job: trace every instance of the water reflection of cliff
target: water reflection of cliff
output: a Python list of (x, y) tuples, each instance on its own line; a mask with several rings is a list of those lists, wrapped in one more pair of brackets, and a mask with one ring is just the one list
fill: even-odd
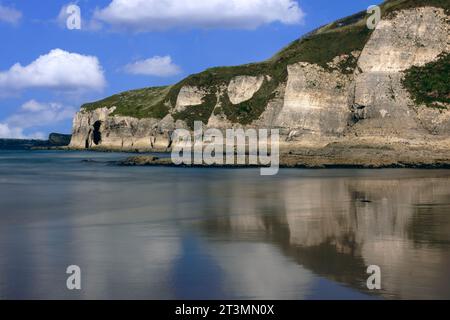
[(246, 184), (234, 184), (222, 192), (229, 192), (228, 197), (233, 199), (223, 209), (223, 217), (210, 220), (204, 225), (205, 231), (230, 237), (234, 240), (267, 241), (276, 245), (288, 256), (301, 265), (317, 274), (361, 290), (365, 291), (366, 272), (367, 265), (380, 265), (382, 272), (382, 295), (386, 297), (405, 298), (450, 298), (450, 178), (427, 178), (405, 179), (400, 177), (388, 179), (354, 177), (321, 179), (303, 178), (280, 180), (270, 186), (263, 184), (255, 186), (250, 198)]

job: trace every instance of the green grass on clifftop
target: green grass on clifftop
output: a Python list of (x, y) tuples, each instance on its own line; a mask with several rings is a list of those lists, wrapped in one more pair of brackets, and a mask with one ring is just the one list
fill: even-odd
[(207, 123), (209, 118), (212, 113), (215, 106), (217, 102), (217, 97), (215, 93), (210, 93), (204, 97), (202, 105), (190, 106), (186, 107), (183, 111), (179, 112), (174, 115), (174, 120), (184, 120), (188, 126), (192, 129), (194, 128), (194, 121), (201, 121), (205, 124)]
[(127, 116), (139, 118), (156, 118), (160, 119), (168, 114), (168, 107), (164, 104), (164, 100), (170, 90), (170, 87), (153, 87), (136, 90), (128, 91), (107, 98), (103, 100), (82, 105), (82, 108), (88, 111), (106, 107), (109, 108), (116, 107), (114, 114), (123, 116)]
[(430, 7), (444, 8), (448, 15), (450, 12), (450, 0), (388, 0), (383, 3), (382, 8), (384, 15), (392, 14), (397, 11), (402, 10), (421, 7), (427, 6)]

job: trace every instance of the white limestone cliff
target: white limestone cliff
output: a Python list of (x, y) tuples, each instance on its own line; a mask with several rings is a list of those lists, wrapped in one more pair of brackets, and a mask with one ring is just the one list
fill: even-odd
[[(337, 57), (328, 65), (335, 69), (329, 70), (315, 64), (302, 62), (289, 65), (287, 81), (280, 84), (275, 98), (269, 101), (260, 117), (247, 126), (254, 127), (279, 128), (287, 141), (306, 141), (313, 144), (317, 141), (330, 141), (342, 139), (364, 139), (382, 144), (392, 140), (407, 141), (430, 141), (450, 139), (450, 109), (437, 110), (416, 104), (402, 84), (405, 70), (414, 66), (422, 66), (437, 59), (441, 54), (450, 52), (450, 41), (449, 18), (443, 9), (431, 7), (421, 7), (396, 12), (386, 17), (379, 23), (362, 51), (350, 53), (357, 59), (357, 68), (353, 74), (343, 73), (334, 68), (344, 57)], [(170, 133), (176, 127), (188, 127), (184, 121), (175, 121), (175, 114), (184, 111), (187, 107), (202, 105), (206, 96), (211, 93), (208, 89), (191, 86), (182, 86), (176, 101), (170, 109), (170, 114), (163, 119), (140, 119), (114, 115), (114, 109), (103, 108), (92, 111), (79, 111), (74, 120), (71, 148), (140, 149), (152, 149), (165, 150), (170, 144)], [(218, 95), (227, 94), (233, 107), (252, 98), (262, 87), (265, 81), (272, 80), (266, 75), (255, 76), (237, 75), (219, 90)], [(205, 125), (222, 129), (243, 126), (231, 122), (221, 110), (218, 103)]]
[(250, 100), (256, 92), (260, 89), (262, 85), (264, 80), (264, 76), (255, 77), (249, 76), (237, 76), (231, 80), (228, 86), (228, 94), (230, 101), (234, 104), (238, 104), (245, 101)]

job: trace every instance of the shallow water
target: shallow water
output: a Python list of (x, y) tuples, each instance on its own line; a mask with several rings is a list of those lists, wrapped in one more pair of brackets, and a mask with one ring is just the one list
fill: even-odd
[[(317, 170), (283, 169), (276, 177), (260, 177), (258, 169), (198, 169), (151, 167), (117, 167), (107, 162), (124, 158), (125, 154), (42, 151), (0, 151), (0, 298), (113, 299), (333, 299), (450, 298), (450, 170), (411, 170), (407, 169), (365, 170), (337, 169)], [(77, 264), (82, 269), (82, 291), (69, 291), (66, 287), (66, 267)], [(368, 265), (378, 265), (381, 269), (382, 290), (368, 291), (366, 284)], [(96, 162), (83, 162), (87, 158)]]

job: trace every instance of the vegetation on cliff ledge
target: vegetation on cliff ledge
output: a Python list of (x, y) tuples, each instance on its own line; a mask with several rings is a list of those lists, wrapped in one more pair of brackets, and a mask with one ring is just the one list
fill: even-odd
[(403, 83), (413, 97), (416, 103), (420, 104), (424, 104), (430, 107), (442, 109), (447, 109), (447, 106), (450, 105), (450, 54), (443, 54), (435, 61), (427, 64), (421, 67), (413, 67), (406, 71)]
[[(201, 73), (190, 76), (172, 87), (166, 99), (168, 104), (174, 106), (179, 92), (183, 86), (194, 86), (202, 89), (213, 95), (220, 93), (220, 99), (205, 99), (202, 105), (189, 107), (184, 111), (173, 116), (178, 120), (188, 115), (188, 122), (192, 123), (191, 118), (202, 119), (209, 119), (205, 115), (205, 111), (210, 111), (209, 116), (216, 109), (224, 113), (229, 121), (246, 125), (259, 118), (270, 101), (277, 97), (277, 90), (281, 84), (287, 81), (287, 66), (300, 62), (307, 62), (317, 64), (330, 72), (334, 69), (328, 64), (337, 56), (349, 56), (347, 61), (337, 67), (340, 72), (352, 72), (356, 66), (356, 59), (350, 54), (355, 51), (361, 51), (372, 33), (365, 25), (354, 21), (347, 23), (344, 19), (342, 24), (338, 27), (327, 30), (318, 30), (305, 36), (301, 40), (296, 40), (269, 60), (257, 63), (231, 67), (220, 67), (208, 69)], [(225, 89), (235, 76), (266, 76), (262, 86), (251, 99), (234, 106), (231, 102)], [(366, 15), (364, 13), (359, 15), (359, 20)]]

